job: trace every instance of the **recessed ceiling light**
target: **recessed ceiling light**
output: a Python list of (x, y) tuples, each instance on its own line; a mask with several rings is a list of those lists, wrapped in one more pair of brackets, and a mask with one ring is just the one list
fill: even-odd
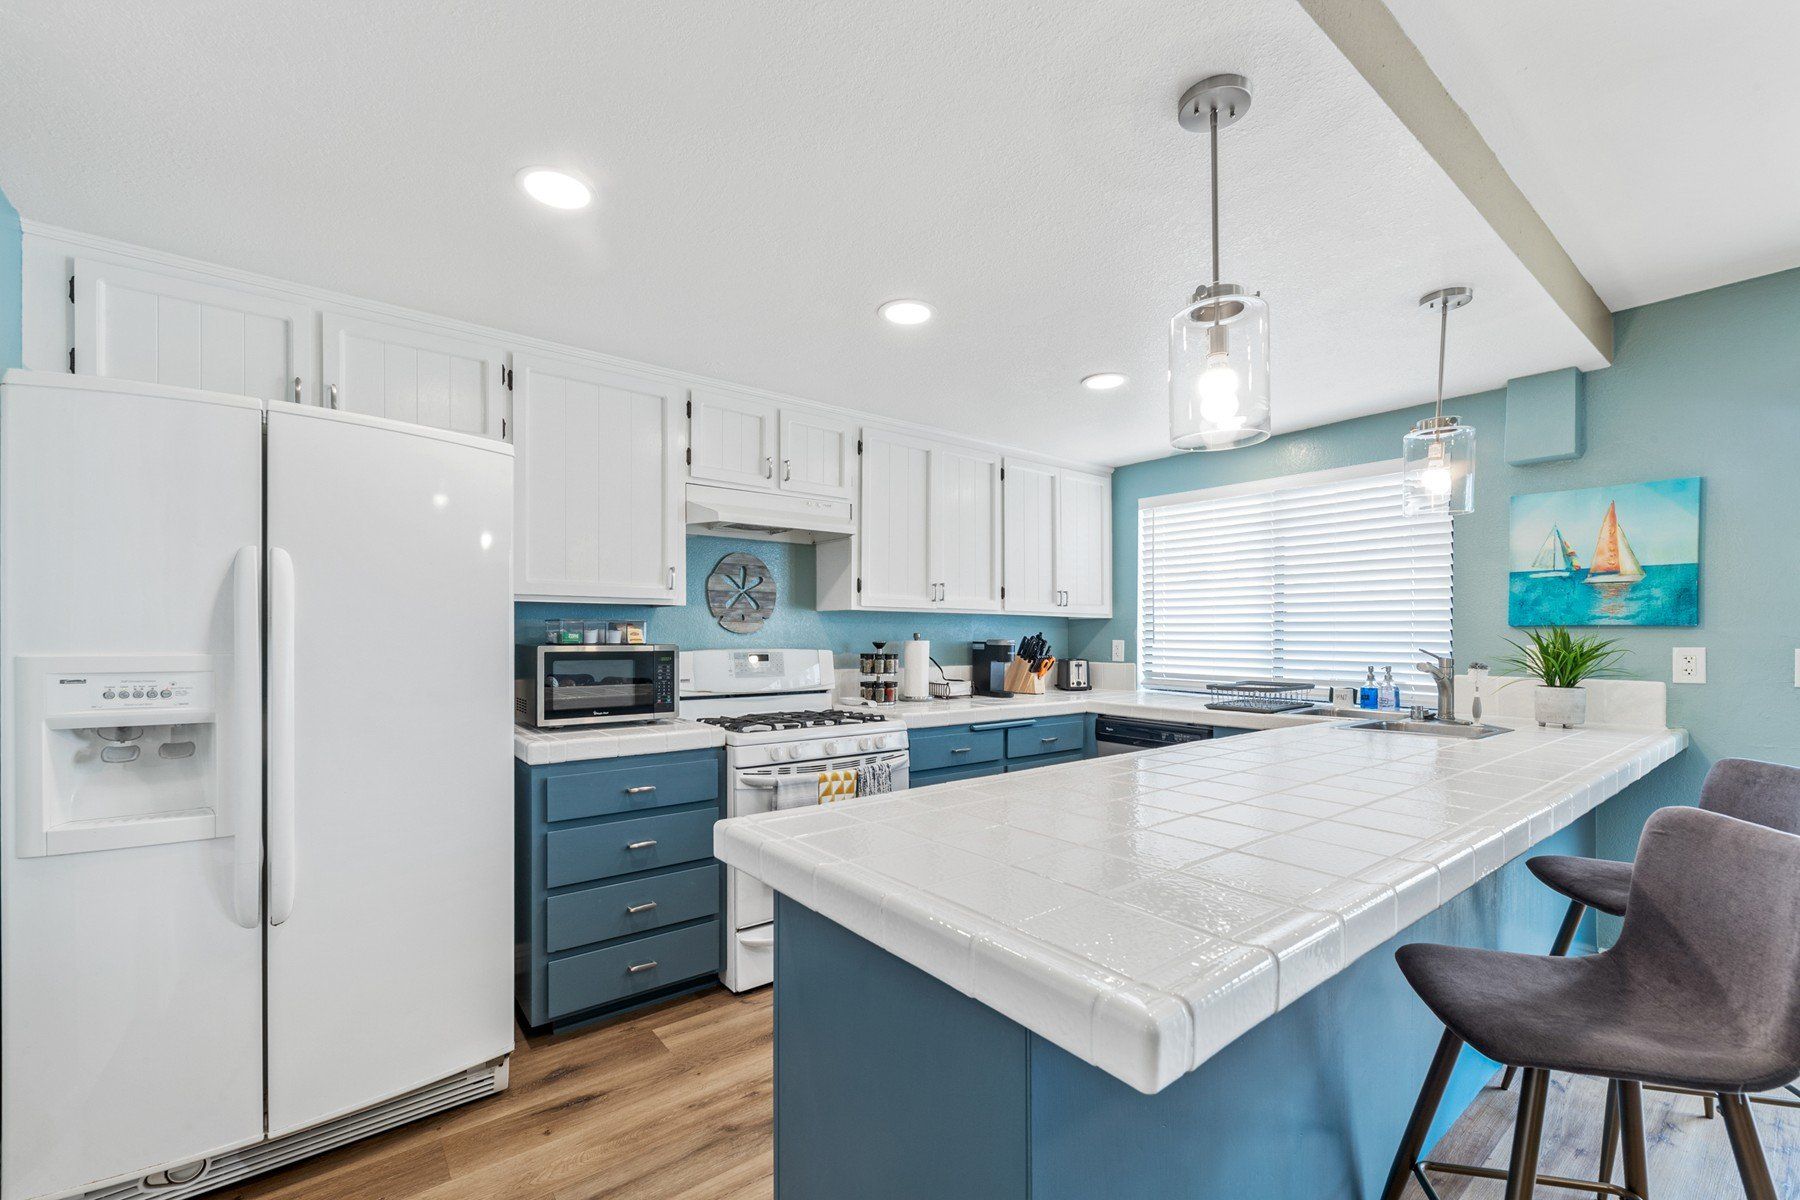
[(933, 315), (933, 308), (923, 301), (904, 299), (895, 299), (882, 304), (878, 311), (889, 322), (899, 325), (917, 325), (929, 321)]
[(1101, 372), (1084, 377), (1081, 381), (1083, 386), (1091, 390), (1100, 391), (1112, 390), (1121, 387), (1127, 382), (1127, 378), (1124, 374), (1115, 372)]
[(586, 183), (568, 173), (548, 168), (534, 167), (521, 170), (517, 176), (518, 185), (530, 197), (547, 206), (563, 210), (575, 210), (587, 207), (592, 200), (592, 190)]

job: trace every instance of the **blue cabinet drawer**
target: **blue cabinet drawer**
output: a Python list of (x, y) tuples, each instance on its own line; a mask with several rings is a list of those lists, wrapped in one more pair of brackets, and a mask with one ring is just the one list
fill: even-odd
[(718, 914), (720, 904), (719, 865), (709, 864), (617, 883), (604, 884), (546, 899), (545, 950), (554, 952), (642, 933)]
[(1013, 772), (1055, 765), (1062, 763), (1082, 761), (1085, 757), (1085, 751), (1077, 750), (1065, 753), (1040, 755), (1019, 759), (1008, 760), (1007, 772)]
[(717, 799), (720, 783), (719, 760), (715, 752), (707, 751), (693, 755), (642, 757), (612, 762), (584, 763), (548, 774), (543, 783), (544, 820), (551, 823)]
[(545, 833), (545, 884), (550, 888), (707, 859), (711, 856), (713, 828), (719, 813), (711, 806), (699, 809), (618, 820), (577, 828), (553, 830)]
[(720, 924), (713, 919), (691, 927), (643, 937), (617, 945), (577, 954), (549, 962), (547, 970), (547, 1016), (554, 1018), (617, 1001), (644, 992), (717, 973), (720, 962)]
[(985, 762), (963, 767), (954, 767), (922, 772), (915, 771), (909, 772), (909, 790), (957, 780), (1002, 774), (1006, 766), (1001, 762)]
[(1086, 720), (1080, 716), (1040, 719), (1029, 726), (1012, 728), (1006, 731), (1006, 752), (1009, 759), (1084, 751)]
[(920, 730), (909, 735), (910, 772), (914, 774), (952, 767), (963, 767), (975, 764), (1000, 761), (1005, 755), (1005, 730), (976, 731), (966, 727)]

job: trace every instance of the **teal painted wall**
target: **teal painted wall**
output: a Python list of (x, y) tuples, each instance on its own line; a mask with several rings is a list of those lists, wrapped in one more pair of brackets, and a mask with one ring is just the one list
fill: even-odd
[[(869, 649), (872, 641), (899, 642), (918, 632), (933, 643), (933, 657), (942, 665), (968, 665), (970, 640), (994, 637), (1019, 638), (1041, 631), (1059, 653), (1069, 644), (1068, 620), (1064, 618), (1002, 616), (998, 614), (817, 612), (813, 547), (717, 537), (690, 537), (687, 542), (687, 603), (683, 606), (632, 606), (520, 603), (514, 607), (519, 638), (529, 641), (542, 639), (544, 618), (575, 616), (648, 621), (651, 640), (679, 645), (682, 649), (779, 647), (826, 648), (839, 655), (839, 668), (855, 668), (840, 656)], [(742, 635), (725, 631), (709, 613), (704, 596), (705, 580), (720, 557), (736, 550), (760, 555), (774, 573), (778, 593), (775, 614), (757, 634)]]
[[(1447, 406), (1478, 429), (1477, 511), (1457, 519), (1455, 535), (1455, 650), (1459, 662), (1498, 659), (1507, 648), (1507, 502), (1512, 495), (1690, 475), (1703, 476), (1701, 627), (1607, 629), (1630, 649), (1626, 667), (1635, 677), (1668, 681), (1674, 646), (1706, 647), (1709, 683), (1669, 691), (1670, 722), (1691, 731), (1692, 749), (1604, 808), (1598, 836), (1601, 853), (1620, 859), (1632, 856), (1643, 821), (1656, 806), (1694, 801), (1706, 768), (1719, 757), (1743, 756), (1800, 765), (1800, 690), (1794, 687), (1794, 652), (1800, 645), (1800, 334), (1800, 269), (1621, 312), (1616, 317), (1614, 366), (1586, 375), (1586, 454), (1578, 460), (1512, 468), (1504, 460), (1505, 403), (1503, 391), (1462, 398)], [(1114, 474), (1115, 616), (1111, 621), (1071, 621), (1075, 653), (1106, 660), (1113, 637), (1126, 640), (1128, 659), (1136, 660), (1137, 500), (1147, 496), (1397, 457), (1403, 432), (1424, 410), (1378, 415), (1281, 436), (1250, 450), (1163, 458), (1122, 468)]]
[(0, 190), (0, 370), (22, 365), (22, 238), (19, 215)]

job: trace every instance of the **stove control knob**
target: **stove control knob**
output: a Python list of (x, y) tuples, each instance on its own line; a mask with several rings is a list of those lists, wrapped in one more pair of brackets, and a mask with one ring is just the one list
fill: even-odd
[(858, 740), (858, 748), (863, 751), (869, 751), (875, 748), (875, 739), (866, 737)]
[(891, 749), (897, 747), (900, 739), (897, 735), (888, 734), (890, 735), (884, 735), (877, 739), (878, 746), (882, 749)]
[(772, 760), (777, 760), (784, 757), (791, 759), (797, 756), (798, 746), (783, 746), (777, 745), (770, 747), (770, 755)]
[(851, 748), (851, 744), (840, 741), (835, 740), (824, 742), (822, 746), (823, 753), (828, 756), (841, 755)]

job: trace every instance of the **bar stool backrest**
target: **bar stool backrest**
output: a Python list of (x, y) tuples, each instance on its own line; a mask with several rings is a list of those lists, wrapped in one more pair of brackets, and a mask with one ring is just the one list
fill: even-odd
[(1744, 759), (1721, 759), (1712, 766), (1702, 786), (1700, 797), (1701, 808), (1793, 834), (1800, 834), (1800, 768)]
[[(1777, 1087), (1800, 1076), (1800, 837), (1722, 814), (1688, 807), (1668, 807), (1651, 814), (1642, 834), (1624, 925), (1610, 954), (1626, 973), (1629, 995), (1642, 995), (1651, 1003), (1680, 1005), (1740, 1062), (1748, 1062), (1740, 1091), (1751, 1092)], [(1673, 1056), (1692, 1054), (1692, 1046), (1666, 1049), (1671, 1058), (1667, 1077), (1681, 1077), (1685, 1065)]]

